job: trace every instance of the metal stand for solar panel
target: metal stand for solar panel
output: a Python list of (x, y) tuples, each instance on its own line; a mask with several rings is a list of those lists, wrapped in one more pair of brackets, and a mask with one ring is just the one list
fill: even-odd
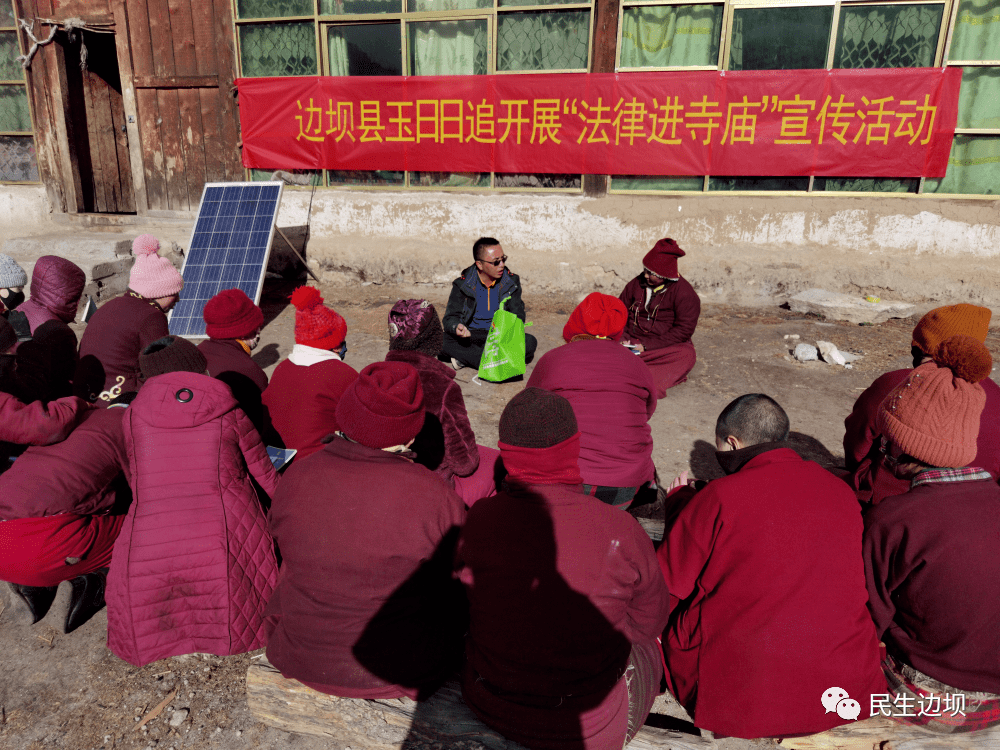
[[(282, 170), (277, 170), (271, 176), (271, 180), (280, 180), (288, 184), (297, 185), (312, 184), (309, 204), (307, 212), (306, 229), (306, 238), (304, 243), (304, 247), (311, 235), (310, 221), (311, 217), (311, 208), (315, 191), (316, 185), (312, 180), (310, 175), (309, 182), (303, 183), (295, 179), (296, 176)], [(306, 271), (317, 283), (321, 283), (319, 278), (309, 267), (304, 256), (293, 245), (288, 238), (280, 228), (276, 226), (275, 229), (279, 235), (293, 252), (303, 265)]]
[(259, 302), (274, 234), (283, 185), (281, 181), (267, 182), (205, 183), (197, 218), (182, 270), (185, 283), (178, 302), (170, 314), (169, 329), (172, 334), (194, 338), (206, 338), (203, 310), (205, 303), (219, 292), (226, 289), (237, 288), (245, 292), (255, 303)]

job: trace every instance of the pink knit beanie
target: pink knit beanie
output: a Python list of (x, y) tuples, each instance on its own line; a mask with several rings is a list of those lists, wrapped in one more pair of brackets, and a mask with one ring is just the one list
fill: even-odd
[(151, 235), (145, 234), (136, 238), (133, 242), (132, 248), (135, 261), (130, 273), (129, 288), (144, 298), (155, 299), (172, 296), (180, 292), (184, 284), (183, 278), (170, 261), (158, 255), (159, 241)]

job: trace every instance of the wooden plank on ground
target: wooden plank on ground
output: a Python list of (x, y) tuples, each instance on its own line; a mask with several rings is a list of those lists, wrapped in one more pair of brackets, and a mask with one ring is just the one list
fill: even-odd
[(939, 734), (922, 727), (899, 723), (885, 717), (873, 717), (811, 736), (781, 740), (780, 746), (789, 750), (1000, 750), (1000, 727), (987, 730), (957, 734)]
[(178, 94), (177, 90), (169, 89), (150, 90), (155, 91), (159, 109), (160, 135), (162, 144), (168, 208), (174, 211), (184, 211), (189, 210), (186, 170), (182, 140)]
[[(335, 738), (338, 746), (348, 746), (355, 750), (397, 750), (405, 743), (407, 750), (427, 750), (464, 743), (478, 744), (493, 750), (523, 750), (522, 746), (504, 737), (480, 722), (462, 700), (460, 686), (456, 680), (450, 681), (429, 700), (419, 704), (409, 699), (369, 700), (339, 698), (321, 693), (284, 677), (264, 658), (249, 667), (247, 677), (247, 700), (252, 714), (261, 722), (286, 731)], [(659, 728), (643, 727), (629, 747), (644, 750), (708, 750), (716, 747), (715, 742), (696, 736)]]

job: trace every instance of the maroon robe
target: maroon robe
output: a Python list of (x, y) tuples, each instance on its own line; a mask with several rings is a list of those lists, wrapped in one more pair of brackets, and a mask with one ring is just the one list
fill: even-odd
[(691, 339), (700, 315), (700, 299), (689, 282), (681, 277), (675, 282), (666, 282), (658, 291), (654, 291), (648, 303), (644, 300), (647, 287), (641, 274), (627, 284), (619, 297), (629, 311), (622, 340), (642, 344), (645, 350), (640, 356), (653, 373), (659, 398), (664, 398), (668, 389), (685, 381), (696, 361), (695, 351)]

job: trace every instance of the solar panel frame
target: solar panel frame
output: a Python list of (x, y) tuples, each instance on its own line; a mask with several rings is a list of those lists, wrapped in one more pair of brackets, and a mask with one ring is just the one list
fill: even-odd
[[(196, 220), (181, 271), (185, 281), (178, 303), (169, 314), (169, 333), (193, 339), (207, 338), (203, 316), (204, 304), (219, 291), (239, 287), (258, 305), (274, 236), (284, 183), (280, 181), (263, 182), (224, 182), (205, 183)], [(259, 213), (260, 204), (273, 201), (268, 213)], [(256, 198), (245, 197), (248, 189), (255, 191)], [(243, 262), (233, 262), (241, 251)], [(222, 263), (206, 262), (221, 257)], [(219, 200), (209, 200), (209, 196), (219, 195)], [(252, 285), (253, 295), (248, 292)]]

